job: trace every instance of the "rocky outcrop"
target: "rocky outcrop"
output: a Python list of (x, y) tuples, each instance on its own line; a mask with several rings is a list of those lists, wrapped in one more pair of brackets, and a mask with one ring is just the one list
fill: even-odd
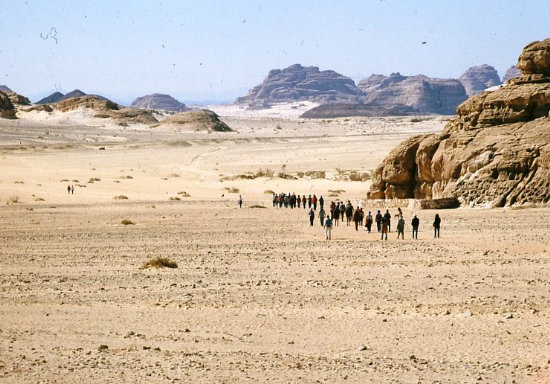
[(298, 63), (287, 68), (271, 70), (264, 81), (249, 91), (247, 95), (237, 99), (235, 103), (251, 106), (267, 107), (271, 104), (281, 102), (312, 101), (324, 104), (329, 103), (358, 102), (359, 92), (353, 80), (336, 72), (331, 70), (319, 71), (319, 67), (303, 67)]
[(132, 102), (130, 106), (136, 108), (154, 110), (161, 110), (178, 112), (182, 112), (188, 110), (186, 106), (171, 96), (166, 94), (162, 94), (154, 93), (156, 94), (147, 95), (137, 98)]
[(506, 72), (502, 80), (502, 83), (505, 84), (511, 79), (513, 78), (521, 75), (521, 71), (514, 65), (515, 66), (511, 66)]
[(1, 91), (0, 92), (0, 118), (12, 119), (16, 119), (16, 110), (12, 102), (9, 97), (5, 92)]
[(417, 111), (418, 114), (446, 114), (450, 115), (454, 114), (457, 106), (467, 98), (465, 90), (463, 86), (458, 80), (452, 79), (444, 79), (430, 78), (424, 75), (412, 76), (404, 76), (398, 73), (394, 73), (389, 76), (379, 75), (373, 75), (368, 78), (363, 80), (358, 84), (358, 88), (365, 94), (362, 98), (364, 103), (384, 106), (405, 105), (410, 107)]
[(384, 106), (369, 104), (324, 104), (306, 111), (299, 117), (304, 118), (333, 118), (353, 116), (365, 117), (386, 116), (401, 116), (416, 115), (419, 113), (411, 107), (403, 105), (396, 105)]
[(471, 67), (462, 75), (458, 79), (464, 87), (468, 96), (471, 96), (480, 93), (486, 89), (501, 84), (500, 78), (495, 68), (486, 64), (482, 64), (484, 65)]
[(228, 132), (233, 130), (218, 118), (220, 117), (215, 113), (209, 110), (197, 110), (195, 111), (181, 112), (162, 120), (161, 124), (155, 126), (165, 129), (176, 131), (205, 131)]
[(27, 106), (31, 105), (31, 104), (30, 100), (26, 97), (24, 96), (11, 91), (8, 91), (4, 92), (10, 99), (14, 105), (15, 106)]
[(385, 199), (400, 198), (434, 199), (445, 198), (457, 198), (461, 204), (496, 207), (519, 204), (550, 205), (550, 39), (529, 44), (519, 57), (518, 66), (524, 74), (511, 80), (508, 84), (492, 92), (484, 92), (468, 99), (457, 108), (457, 116), (448, 123), (441, 134), (416, 136), (400, 144), (383, 162), (376, 170), (368, 197)]
[(70, 98), (50, 105), (53, 109), (62, 112), (68, 112), (76, 110), (84, 110), (93, 113), (94, 116), (100, 118), (111, 118), (116, 123), (120, 125), (135, 124), (144, 124), (148, 125), (158, 123), (158, 121), (153, 115), (151, 111), (143, 110), (135, 108), (127, 108), (119, 105), (107, 99), (96, 96), (86, 95), (88, 96), (76, 97)]

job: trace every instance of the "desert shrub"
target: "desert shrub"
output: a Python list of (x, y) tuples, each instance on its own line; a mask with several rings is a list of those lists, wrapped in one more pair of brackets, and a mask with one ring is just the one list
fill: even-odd
[(172, 173), (168, 175), (168, 178), (179, 178), (180, 176), (180, 175), (176, 173)]
[(124, 176), (120, 176), (119, 179), (132, 179), (134, 178), (130, 175), (122, 175)]
[(150, 260), (144, 263), (141, 267), (141, 269), (154, 268), (178, 268), (178, 267), (177, 263), (167, 258), (159, 257)]
[(19, 196), (15, 195), (13, 195), (9, 197), (9, 203), (13, 204), (20, 203), (20, 199)]
[(187, 192), (183, 191), (178, 192), (177, 194), (182, 196), (183, 197), (190, 197), (190, 196)]
[(179, 201), (182, 199), (179, 197), (170, 197), (169, 200), (172, 201)]
[(225, 187), (224, 189), (229, 193), (238, 193), (241, 191), (237, 188), (233, 187)]
[(92, 177), (94, 178), (90, 178), (87, 183), (92, 183), (97, 182), (102, 180), (100, 178)]
[(252, 205), (248, 208), (267, 208), (266, 206), (262, 205)]
[(273, 170), (269, 168), (265, 168), (265, 170), (261, 168), (256, 172), (255, 176), (258, 177), (272, 177), (274, 176), (274, 172)]
[(337, 193), (335, 194), (345, 193), (346, 191), (341, 189), (335, 190), (333, 190), (329, 189), (328, 192), (331, 193)]
[(123, 195), (120, 195), (116, 196), (112, 199), (119, 200), (127, 200), (128, 198), (127, 196)]
[(277, 176), (280, 178), (285, 179), (295, 180), (298, 178), (292, 175), (281, 171), (282, 172), (279, 172)]
[(297, 178), (303, 178), (305, 174), (305, 173), (300, 171), (296, 173)]
[(124, 225), (135, 225), (135, 223), (130, 220), (126, 219), (125, 219), (121, 221), (121, 224)]
[(268, 194), (273, 195), (275, 192), (271, 190), (266, 190), (265, 189), (264, 194)]
[(305, 175), (313, 179), (325, 179), (326, 175), (326, 172), (324, 171), (309, 171), (305, 172)]

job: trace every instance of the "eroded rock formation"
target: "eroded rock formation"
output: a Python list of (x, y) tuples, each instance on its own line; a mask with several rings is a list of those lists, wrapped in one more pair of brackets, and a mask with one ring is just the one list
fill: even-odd
[(483, 65), (471, 67), (462, 75), (458, 79), (463, 85), (468, 96), (471, 96), (480, 93), (486, 89), (501, 84), (501, 82), (498, 73), (495, 68), (484, 63)]
[(233, 131), (227, 124), (220, 120), (217, 114), (209, 110), (198, 110), (194, 111), (182, 112), (164, 119), (158, 127), (175, 131), (204, 131), (227, 132)]
[(5, 92), (1, 91), (0, 92), (0, 118), (15, 119), (16, 119), (16, 110), (12, 102), (9, 97)]
[(182, 112), (188, 109), (185, 105), (177, 100), (171, 96), (166, 94), (162, 94), (154, 93), (156, 94), (147, 95), (137, 98), (132, 102), (130, 106), (135, 108), (157, 110), (161, 110), (178, 112)]
[(502, 83), (505, 84), (511, 79), (513, 78), (521, 75), (521, 71), (515, 65), (508, 68), (502, 80)]
[(359, 102), (358, 96), (359, 92), (353, 80), (336, 72), (331, 70), (319, 71), (319, 67), (304, 67), (298, 63), (284, 69), (275, 69), (270, 71), (266, 79), (260, 84), (249, 91), (247, 95), (236, 100), (236, 104), (244, 104), (253, 107), (266, 107), (273, 103), (282, 102), (289, 102), (309, 100), (323, 104), (331, 102)]
[(393, 73), (389, 76), (379, 75), (372, 75), (368, 78), (361, 81), (357, 86), (363, 93), (362, 99), (364, 103), (384, 106), (405, 105), (414, 109), (417, 114), (454, 114), (457, 106), (467, 98), (465, 90), (462, 84), (457, 79), (444, 79), (430, 78), (424, 75), (410, 76), (404, 76), (398, 73)]
[(508, 205), (532, 203), (542, 205), (550, 205), (550, 39), (526, 45), (518, 60), (518, 67), (524, 74), (511, 80), (508, 84), (492, 92), (484, 92), (468, 99), (457, 108), (457, 117), (448, 123), (441, 134), (416, 136), (407, 140), (394, 149), (376, 170), (371, 189), (366, 196), (377, 199), (408, 198), (428, 199), (456, 197), (462, 204), (496, 207)]

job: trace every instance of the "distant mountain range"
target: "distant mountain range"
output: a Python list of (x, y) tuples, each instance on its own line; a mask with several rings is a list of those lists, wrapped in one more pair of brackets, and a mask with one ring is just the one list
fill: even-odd
[(76, 89), (66, 94), (63, 94), (59, 92), (55, 92), (48, 96), (34, 103), (37, 104), (48, 104), (55, 103), (76, 97), (91, 96), (95, 96), (101, 99), (107, 100), (104, 96), (94, 95), (90, 95), (78, 89)]
[[(445, 79), (431, 78), (425, 75), (405, 76), (395, 72), (390, 75), (372, 75), (357, 84), (350, 78), (331, 70), (320, 71), (318, 67), (304, 67), (298, 63), (286, 68), (271, 70), (263, 82), (253, 88), (244, 96), (236, 99), (236, 104), (244, 105), (250, 108), (266, 108), (273, 104), (283, 102), (309, 101), (318, 102), (321, 106), (304, 114), (304, 117), (320, 117), (341, 116), (358, 114), (364, 115), (425, 114), (455, 114), (456, 107), (470, 96), (477, 94), (488, 88), (501, 84), (501, 80), (495, 68), (486, 64), (469, 68), (459, 79)], [(343, 104), (356, 105), (348, 108)]]

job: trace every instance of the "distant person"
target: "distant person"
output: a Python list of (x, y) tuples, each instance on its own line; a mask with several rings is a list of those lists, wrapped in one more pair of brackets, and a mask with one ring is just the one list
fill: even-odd
[(303, 210), (304, 209), (306, 208), (306, 198), (304, 194), (302, 197)]
[(340, 203), (338, 202), (335, 207), (333, 211), (333, 221), (334, 226), (338, 226), (339, 224), (340, 207)]
[(381, 225), (383, 218), (383, 217), (380, 210), (378, 210), (376, 216), (375, 215), (375, 219), (377, 226), (377, 230), (380, 234), (381, 230)]
[(405, 221), (402, 215), (401, 215), (398, 221), (397, 226), (397, 230), (398, 234), (397, 238), (398, 240), (401, 234), (401, 238), (404, 239), (404, 235)]
[(362, 208), (363, 207), (359, 207), (358, 209), (359, 213), (359, 225), (362, 226), (363, 226), (364, 216), (364, 212)]
[(243, 200), (241, 195), (239, 195), (238, 202), (239, 207), (242, 208)]
[(339, 208), (340, 214), (340, 216), (343, 223), (344, 220), (345, 212), (345, 208), (346, 209), (344, 204), (343, 201), (340, 205), (340, 210)]
[(68, 184), (67, 189), (68, 194), (70, 194), (71, 190), (71, 186), (69, 185)]
[(386, 217), (383, 217), (381, 223), (381, 240), (387, 240), (388, 228), (388, 221)]
[(371, 212), (372, 211), (368, 211), (368, 213), (366, 219), (366, 229), (368, 233), (371, 233), (371, 229), (373, 222), (373, 218)]
[(391, 232), (391, 213), (390, 215), (389, 210), (386, 210), (386, 213), (384, 215), (384, 220), (385, 218), (387, 222), (388, 232)]
[(418, 237), (419, 219), (415, 214), (411, 222), (412, 230), (412, 235), (413, 239), (417, 239)]
[(278, 198), (276, 194), (274, 192), (272, 198), (273, 207), (276, 207), (277, 206)]
[(319, 215), (320, 222), (321, 226), (324, 226), (324, 222), (326, 214), (325, 215), (325, 210), (321, 207), (318, 215)]
[(323, 209), (324, 205), (324, 200), (322, 195), (320, 195), (319, 200), (318, 199), (319, 203), (320, 209)]
[(398, 207), (398, 212), (396, 216), (397, 218), (398, 219), (402, 217), (403, 217), (403, 215), (402, 211), (400, 207)]
[(297, 203), (297, 208), (300, 208), (301, 202), (301, 198), (299, 194), (297, 196), (297, 201), (296, 199)]
[(314, 194), (312, 198), (312, 203), (315, 211), (317, 208), (317, 206), (318, 200), (315, 194)]
[(310, 226), (313, 226), (313, 224), (315, 216), (315, 212), (312, 207), (309, 209), (309, 213), (308, 213), (310, 221)]
[(361, 214), (359, 208), (356, 208), (353, 214), (353, 219), (355, 226), (355, 230), (358, 231), (358, 229), (361, 218), (360, 219)]
[(326, 240), (331, 240), (331, 236), (332, 224), (333, 226), (332, 220), (329, 215), (325, 221), (324, 226), (325, 230)]
[(434, 233), (434, 238), (439, 238), (440, 236), (440, 228), (441, 220), (438, 213), (437, 215), (436, 213), (435, 218), (433, 223)]
[(74, 193), (74, 189), (75, 189), (73, 184), (72, 186), (71, 184), (71, 192), (72, 196)]

